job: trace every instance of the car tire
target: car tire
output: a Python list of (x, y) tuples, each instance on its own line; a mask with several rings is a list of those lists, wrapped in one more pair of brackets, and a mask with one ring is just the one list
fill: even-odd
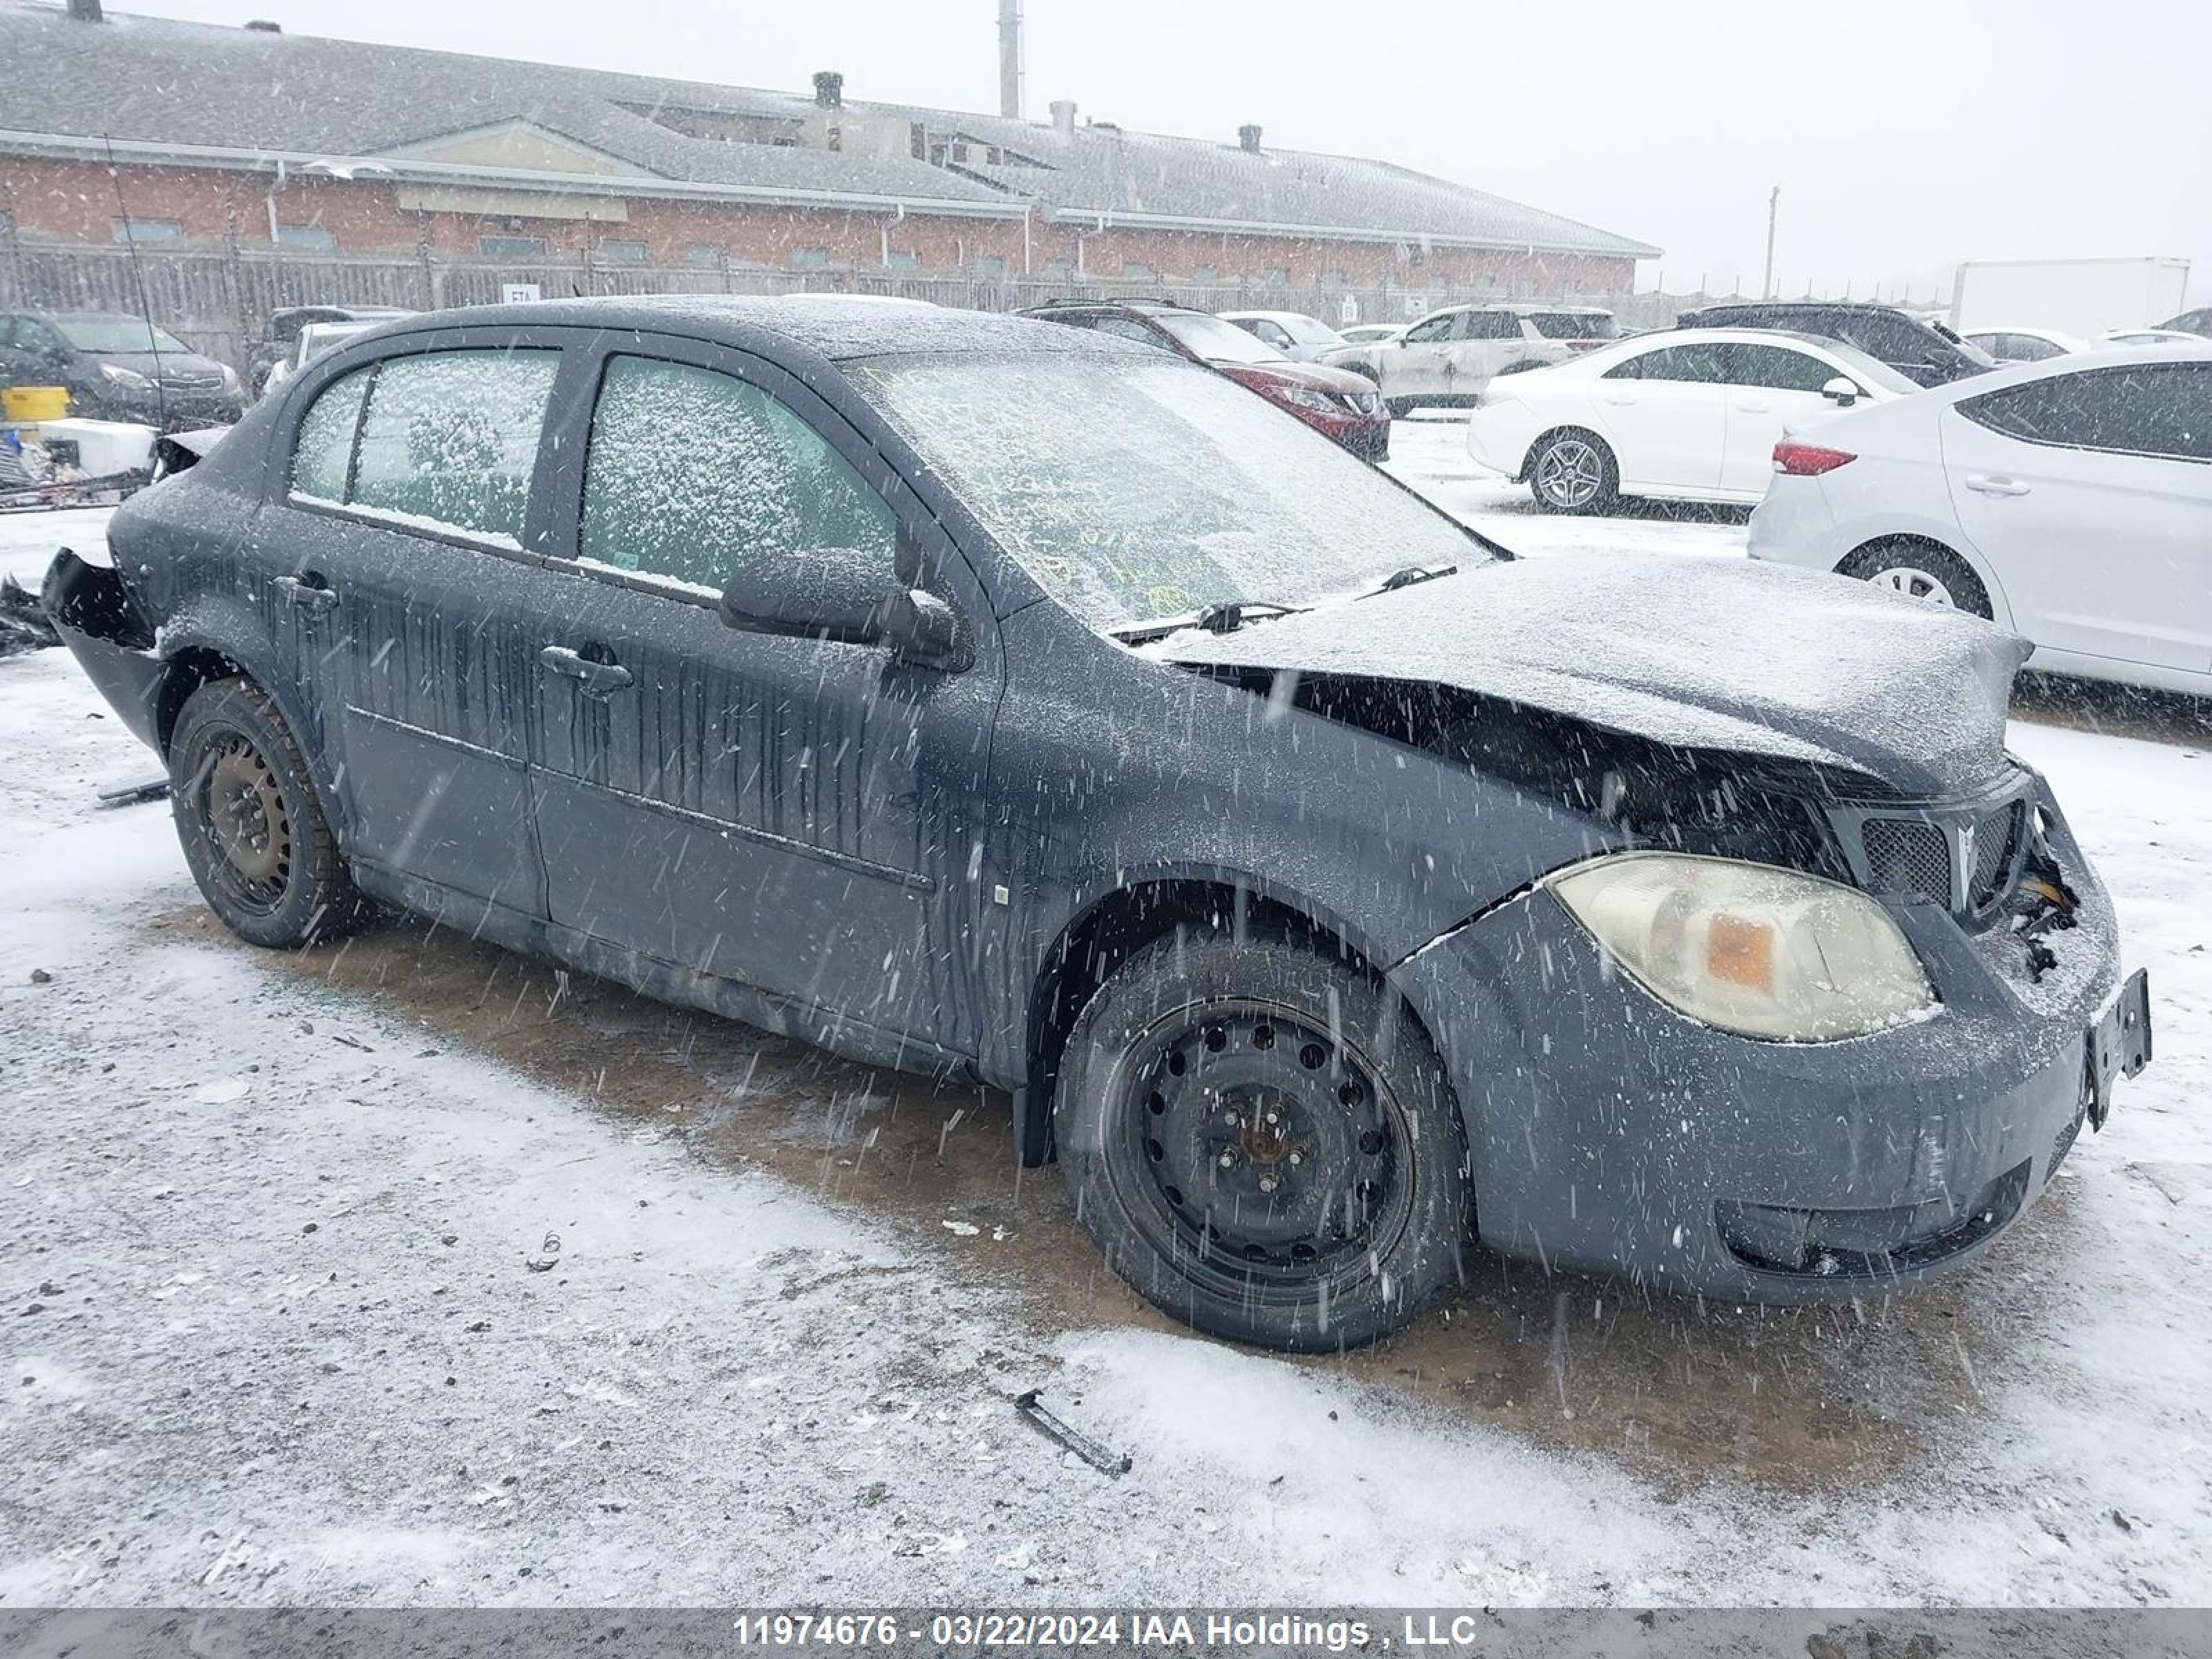
[(1472, 1190), (1462, 1128), (1442, 1062), (1402, 1000), (1344, 959), (1279, 934), (1237, 938), (1213, 932), (1166, 936), (1139, 950), (1118, 968), (1079, 1016), (1060, 1064), (1053, 1125), (1076, 1215), (1119, 1276), (1158, 1308), (1206, 1333), (1282, 1351), (1336, 1352), (1370, 1342), (1401, 1325), (1460, 1279)]
[(1869, 581), (1905, 596), (1954, 607), (1985, 619), (1994, 619), (1994, 609), (1980, 576), (1957, 554), (1935, 542), (1910, 538), (1895, 538), (1872, 543), (1854, 551), (1837, 567), (1838, 574)]
[(178, 715), (169, 744), (172, 809), (186, 862), (207, 903), (226, 927), (248, 942), (268, 948), (295, 949), (353, 930), (372, 910), (356, 887), (324, 815), (300, 747), (267, 692), (242, 678), (208, 682), (192, 693)]
[(1608, 446), (1594, 434), (1577, 428), (1565, 428), (1545, 434), (1532, 448), (1526, 470), (1532, 496), (1540, 510), (1560, 514), (1600, 514), (1611, 510), (1618, 500), (1619, 473), (1616, 460)]

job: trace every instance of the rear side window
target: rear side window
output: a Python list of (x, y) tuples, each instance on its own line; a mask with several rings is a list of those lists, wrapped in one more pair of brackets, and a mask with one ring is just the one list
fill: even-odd
[(1464, 324), (1458, 337), (1477, 340), (1516, 339), (1522, 338), (1521, 320), (1517, 315), (1510, 312), (1473, 311), (1463, 313)]
[(2200, 462), (2212, 461), (2212, 363), (2138, 365), (2060, 375), (1966, 399), (1957, 405), (1960, 413), (1986, 428), (2030, 443)]
[(1710, 343), (1663, 348), (1639, 355), (1607, 372), (1606, 379), (1721, 384), (1728, 381), (1729, 366), (1723, 347)]
[(295, 450), (291, 486), (294, 497), (350, 508), (410, 527), (454, 532), (519, 548), (539, 438), (559, 360), (557, 350), (452, 350), (384, 360), (336, 383), (323, 392), (301, 423)]
[(1818, 392), (1831, 380), (1844, 377), (1837, 368), (1807, 354), (1787, 348), (1741, 343), (1730, 349), (1735, 364), (1730, 378), (1734, 384), (1762, 388)]
[(607, 364), (594, 413), (586, 462), (580, 553), (586, 561), (718, 593), (741, 568), (765, 561), (789, 562), (826, 549), (861, 550), (879, 558), (887, 574), (895, 569), (895, 519), (889, 507), (831, 446), (782, 404), (757, 386), (714, 371), (666, 361), (619, 356)]
[(1611, 339), (1618, 337), (1616, 321), (1611, 315), (1569, 313), (1540, 313), (1532, 314), (1529, 319), (1544, 337), (1549, 339)]

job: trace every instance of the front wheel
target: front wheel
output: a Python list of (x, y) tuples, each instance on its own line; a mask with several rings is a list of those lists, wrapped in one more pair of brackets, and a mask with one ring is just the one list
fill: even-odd
[(1130, 957), (1084, 1010), (1069, 1040), (1054, 1109), (1062, 1166), (1079, 1217), (1117, 1273), (1155, 1305), (1206, 1333), (1282, 1350), (1326, 1352), (1364, 1344), (1397, 1328), (1457, 1280), (1468, 1218), (1468, 1173), (1463, 1137), (1441, 1061), (1403, 1002), (1348, 964), (1285, 938), (1202, 934), (1163, 938)]
[(1613, 454), (1602, 441), (1587, 432), (1568, 430), (1550, 434), (1540, 441), (1530, 459), (1528, 475), (1532, 495), (1540, 509), (1558, 514), (1588, 514), (1607, 512), (1617, 499), (1619, 476)]
[(230, 930), (250, 943), (271, 948), (297, 948), (348, 930), (367, 917), (368, 907), (354, 885), (313, 791), (305, 758), (267, 692), (241, 678), (209, 683), (193, 692), (179, 714), (169, 746), (172, 806), (186, 862), (209, 906)]

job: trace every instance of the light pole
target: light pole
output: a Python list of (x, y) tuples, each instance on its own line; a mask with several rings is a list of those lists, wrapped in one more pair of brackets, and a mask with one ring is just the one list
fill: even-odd
[(1761, 299), (1771, 300), (1774, 294), (1774, 257), (1776, 229), (1780, 188), (1778, 184), (1772, 187), (1770, 196), (1765, 272)]

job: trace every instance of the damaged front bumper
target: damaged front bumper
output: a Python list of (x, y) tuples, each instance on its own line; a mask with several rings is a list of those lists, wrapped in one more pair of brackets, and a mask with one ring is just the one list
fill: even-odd
[(1537, 888), (1470, 922), (1399, 964), (1392, 976), (1428, 1020), (1455, 1085), (1469, 1142), (1480, 1237), (1504, 1255), (1731, 1302), (1792, 1303), (1875, 1294), (1974, 1258), (2040, 1194), (2086, 1122), (2100, 1124), (2113, 1079), (2149, 1059), (2149, 1010), (2142, 975), (2120, 986), (2116, 927), (2108, 901), (2053, 808), (2046, 836), (2077, 899), (2070, 927), (2039, 942), (1999, 927), (1969, 932), (1936, 903), (1898, 902), (1892, 911), (1926, 966), (1943, 1006), (1924, 1022), (1840, 1042), (1795, 1044), (1735, 1036), (1674, 1012), (1617, 970), (1550, 890)]
[(52, 561), (42, 586), (41, 603), (56, 631), (96, 687), (133, 734), (160, 753), (163, 665), (155, 652), (155, 631), (142, 617), (115, 568), (90, 564), (69, 550), (62, 550)]

